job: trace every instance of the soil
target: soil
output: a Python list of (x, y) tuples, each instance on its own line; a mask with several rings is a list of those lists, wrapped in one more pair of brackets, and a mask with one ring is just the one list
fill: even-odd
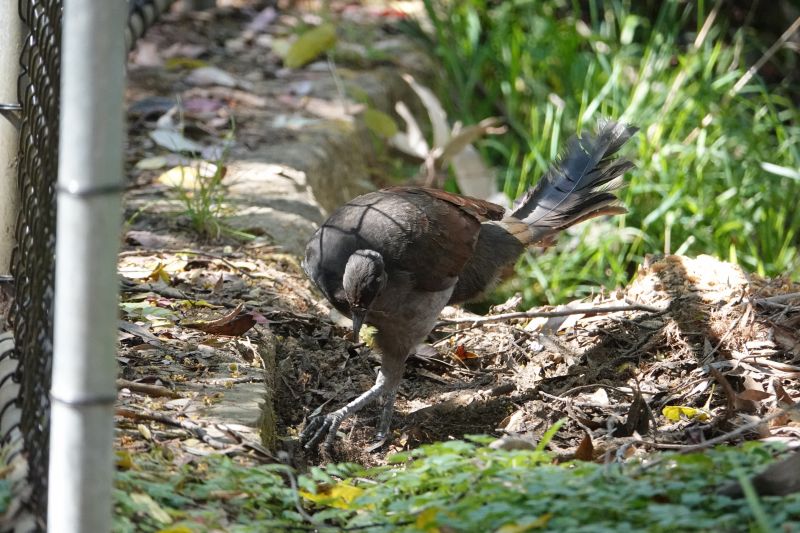
[[(569, 307), (639, 306), (637, 310), (575, 314), (559, 318), (518, 318), (489, 323), (463, 310), (448, 308), (423, 349), (408, 361), (390, 437), (384, 446), (370, 451), (379, 406), (371, 406), (344, 423), (332, 457), (299, 448), (296, 437), (306, 417), (324, 404), (323, 412), (337, 408), (373, 385), (380, 359), (374, 349), (345, 340), (349, 329), (305, 278), (294, 249), (266, 231), (244, 243), (225, 233), (204, 240), (191, 230), (176, 192), (159, 181), (160, 170), (136, 169), (142, 159), (165, 154), (148, 137), (161, 112), (145, 118), (133, 104), (198, 90), (185, 85), (186, 69), (141, 65), (141, 46), (131, 63), (128, 95), (130, 110), (128, 165), (131, 187), (126, 200), (127, 226), (118, 268), (123, 279), (123, 326), (120, 332), (120, 391), (117, 447), (134, 452), (165, 445), (189, 455), (225, 453), (270, 461), (283, 449), (297, 466), (344, 460), (370, 465), (382, 464), (389, 453), (471, 434), (496, 435), (499, 447), (529, 446), (562, 417), (566, 421), (549, 446), (560, 457), (599, 461), (696, 445), (718, 436), (731, 442), (754, 438), (797, 441), (800, 425), (779, 410), (800, 398), (800, 286), (783, 279), (765, 279), (709, 257), (649, 257), (628, 286)], [(228, 9), (171, 17), (150, 32), (143, 43), (154, 43), (160, 59), (169, 43), (203, 47), (201, 58), (251, 82), (244, 94), (225, 92), (223, 112), (183, 118), (200, 139), (222, 139), (232, 115), (238, 127), (228, 166), (252, 157), (264, 146), (291, 140), (313, 152), (314, 140), (301, 130), (271, 126), (285, 114), (291, 86), (321, 77), (314, 67), (286, 74), (268, 47), (257, 47), (258, 35), (240, 46), (241, 30), (254, 15), (246, 8)], [(312, 196), (300, 208), (287, 210), (311, 222), (299, 232), (309, 232), (327, 207)], [(266, 34), (276, 38), (301, 18), (282, 14)], [(371, 13), (358, 14), (375, 32), (388, 31)], [(663, 412), (667, 406), (687, 408), (672, 421)], [(253, 106), (246, 96), (268, 95), (269, 104)], [(241, 210), (248, 191), (238, 191), (234, 210)], [(315, 97), (330, 103), (338, 98), (335, 91)], [(490, 313), (516, 311), (514, 301)], [(364, 76), (387, 65), (364, 65)], [(470, 318), (473, 322), (447, 323), (452, 318)], [(751, 423), (766, 415), (774, 418), (761, 424)], [(750, 430), (730, 433), (749, 424)]]

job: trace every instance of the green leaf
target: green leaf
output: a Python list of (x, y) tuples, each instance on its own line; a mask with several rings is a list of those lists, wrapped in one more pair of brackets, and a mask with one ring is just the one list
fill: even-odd
[(325, 23), (302, 34), (290, 47), (284, 59), (285, 66), (289, 68), (298, 68), (303, 66), (317, 58), (318, 56), (332, 48), (336, 42), (336, 31), (334, 26), (329, 23)]

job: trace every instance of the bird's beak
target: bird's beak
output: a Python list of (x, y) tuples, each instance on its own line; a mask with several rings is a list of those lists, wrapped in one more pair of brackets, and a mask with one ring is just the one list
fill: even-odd
[(366, 312), (358, 310), (352, 312), (352, 317), (351, 315), (352, 322), (353, 338), (353, 342), (358, 343), (359, 341), (359, 334), (365, 319)]

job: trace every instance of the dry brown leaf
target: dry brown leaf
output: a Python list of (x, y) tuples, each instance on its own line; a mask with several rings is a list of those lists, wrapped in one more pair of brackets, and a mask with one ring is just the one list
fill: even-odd
[(755, 389), (746, 389), (736, 395), (739, 400), (758, 402), (771, 397), (771, 395), (761, 390)]
[(470, 359), (475, 359), (480, 357), (476, 354), (467, 350), (463, 344), (459, 344), (454, 352), (454, 356), (458, 359), (462, 361)]
[(627, 437), (637, 433), (642, 436), (649, 432), (650, 414), (649, 408), (641, 393), (636, 390), (634, 399), (630, 407), (627, 418), (624, 424), (616, 429), (613, 434), (614, 437)]
[(241, 313), (244, 304), (240, 303), (233, 311), (217, 320), (202, 322), (183, 323), (182, 326), (202, 331), (211, 334), (233, 336), (239, 336), (243, 334), (253, 327), (257, 321), (256, 317), (250, 313)]
[(575, 459), (588, 462), (593, 460), (593, 456), (594, 448), (591, 437), (588, 433), (584, 433), (584, 437), (575, 452)]

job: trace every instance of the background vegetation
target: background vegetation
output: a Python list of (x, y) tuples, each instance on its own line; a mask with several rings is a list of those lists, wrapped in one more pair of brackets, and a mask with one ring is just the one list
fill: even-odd
[(668, 252), (693, 255), (708, 253), (741, 264), (746, 270), (772, 276), (787, 273), (797, 278), (800, 212), (800, 128), (797, 86), (791, 84), (797, 65), (797, 52), (781, 47), (755, 76), (747, 73), (791, 22), (775, 3), (770, 9), (780, 30), (763, 33), (752, 26), (754, 20), (764, 24), (763, 13), (736, 9), (736, 2), (717, 3), (668, 1), (660, 2), (600, 1), (468, 0), (457, 2), (424, 0), (432, 28), (411, 30), (425, 41), (446, 72), (439, 89), (453, 119), (473, 124), (490, 115), (501, 116), (509, 126), (509, 134), (482, 141), (481, 152), (499, 171), (505, 192), (513, 199), (542, 175), (570, 134), (593, 127), (603, 115), (632, 123), (642, 130), (627, 153), (638, 164), (621, 196), (631, 213), (609, 221), (588, 223), (560, 243), (557, 251), (529, 255), (519, 264), (520, 280), (505, 290), (522, 291), (528, 304), (556, 302), (587, 294), (601, 285), (611, 288), (628, 281), (646, 254)]

